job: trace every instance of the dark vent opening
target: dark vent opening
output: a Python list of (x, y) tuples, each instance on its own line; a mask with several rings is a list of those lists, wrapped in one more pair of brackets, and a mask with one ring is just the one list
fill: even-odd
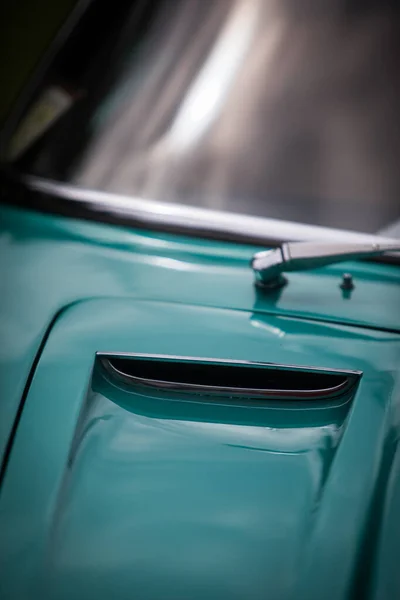
[(326, 397), (331, 394), (341, 394), (348, 390), (356, 381), (357, 375), (351, 373), (347, 374), (282, 367), (250, 365), (246, 363), (226, 364), (215, 362), (197, 362), (181, 359), (172, 359), (110, 358), (105, 359), (105, 367), (132, 384), (191, 390), (213, 390), (251, 392), (261, 395), (265, 395), (282, 392), (290, 396)]

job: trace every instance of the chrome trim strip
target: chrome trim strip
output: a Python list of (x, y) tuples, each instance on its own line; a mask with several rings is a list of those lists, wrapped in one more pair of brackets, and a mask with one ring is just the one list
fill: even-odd
[[(265, 245), (275, 245), (284, 241), (328, 241), (364, 243), (393, 243), (397, 241), (379, 236), (344, 230), (310, 225), (274, 219), (263, 218), (182, 205), (174, 203), (167, 203), (81, 188), (29, 175), (18, 177), (30, 190), (62, 200), (87, 210), (99, 220), (107, 220), (107, 216), (113, 220), (134, 227), (138, 227), (218, 239)], [(49, 204), (46, 209), (52, 211)]]

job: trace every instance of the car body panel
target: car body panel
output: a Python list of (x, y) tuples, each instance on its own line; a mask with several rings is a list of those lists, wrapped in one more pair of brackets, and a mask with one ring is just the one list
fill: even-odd
[[(120, 598), (129, 597), (135, 581), (140, 598), (181, 597), (262, 597), (267, 588), (273, 597), (321, 598), (328, 588), (330, 598), (346, 598), (366, 590), (380, 599), (384, 590), (400, 590), (392, 555), (398, 544), (393, 522), (398, 521), (398, 468), (397, 453), (400, 349), (399, 324), (399, 271), (397, 266), (368, 263), (348, 264), (357, 284), (353, 294), (346, 297), (339, 286), (343, 265), (291, 276), (289, 285), (274, 297), (255, 290), (249, 261), (256, 248), (96, 224), (5, 207), (1, 208), (1, 248), (3, 292), (0, 299), (2, 349), (0, 366), (1, 386), (1, 445), (5, 455), (0, 510), (2, 537), (2, 598), (22, 598), (107, 597), (117, 588)], [(272, 448), (260, 437), (260, 450), (244, 450), (242, 430), (223, 424), (240, 456), (244, 451), (243, 468), (229, 471), (220, 497), (224, 499), (231, 484), (240, 498), (240, 479), (250, 495), (241, 496), (250, 518), (248, 529), (238, 522), (246, 552), (243, 556), (229, 533), (214, 522), (200, 549), (201, 529), (195, 518), (217, 519), (210, 504), (218, 471), (204, 448), (199, 428), (190, 442), (184, 426), (183, 438), (197, 447), (183, 471), (173, 471), (172, 479), (182, 485), (188, 500), (192, 500), (189, 475), (198, 450), (204, 478), (202, 502), (192, 505), (186, 524), (175, 518), (179, 546), (187, 558), (187, 572), (165, 546), (172, 530), (161, 536), (151, 492), (141, 493), (149, 481), (132, 479), (122, 466), (139, 447), (133, 446), (119, 457), (120, 463), (105, 464), (89, 450), (80, 451), (66, 499), (62, 498), (67, 462), (85, 400), (96, 351), (161, 353), (246, 360), (363, 371), (362, 380), (338, 447), (321, 454), (322, 437), (306, 437), (304, 452), (288, 462), (278, 433)], [(111, 483), (125, 490), (133, 503), (137, 493), (143, 499), (140, 549), (132, 540), (129, 527), (138, 525), (127, 507), (119, 508), (120, 496), (105, 497), (98, 504), (99, 521), (91, 521), (90, 501)], [(271, 475), (271, 503), (261, 510), (268, 485), (261, 482), (256, 504), (248, 504), (260, 478), (259, 467)], [(218, 458), (224, 463), (222, 434), (206, 421), (203, 429), (213, 435)], [(110, 438), (100, 432), (99, 447), (110, 452)], [(191, 550), (193, 538), (199, 538), (199, 564)], [(169, 458), (176, 465), (178, 451), (172, 443)], [(124, 420), (132, 418), (132, 411), (117, 407)], [(159, 574), (158, 579), (143, 575), (142, 567)], [(114, 404), (107, 400), (100, 422)], [(101, 577), (93, 565), (98, 558), (103, 568)], [(150, 461), (157, 463), (161, 455), (150, 453)], [(157, 496), (162, 501), (162, 485), (157, 483)], [(90, 489), (86, 490), (82, 473), (87, 474)], [(254, 468), (255, 480), (246, 476)], [(260, 467), (258, 455), (267, 461)], [(178, 501), (172, 492), (168, 502)], [(209, 482), (205, 472), (214, 473)], [(92, 482), (92, 470), (99, 476)]]
[[(29, 373), (48, 327), (59, 311), (73, 303), (93, 297), (131, 297), (249, 311), (400, 331), (399, 317), (400, 295), (400, 270), (395, 266), (361, 262), (324, 268), (318, 271), (292, 274), (289, 285), (278, 294), (266, 294), (256, 290), (249, 264), (252, 254), (260, 248), (139, 231), (37, 213), (3, 206), (0, 215), (0, 257), (4, 293), (0, 297), (0, 337), (8, 342), (2, 349), (0, 368), (3, 397), (0, 422), (0, 456), (4, 453)], [(349, 298), (339, 287), (344, 269), (352, 271), (356, 288)]]
[[(365, 562), (372, 564), (373, 545), (364, 545), (368, 534), (376, 541), (370, 526), (371, 508), (375, 502), (376, 517), (383, 512), (382, 478), (391, 470), (383, 449), (393, 435), (392, 404), (399, 390), (400, 336), (392, 333), (301, 320), (246, 311), (131, 299), (103, 299), (78, 302), (60, 314), (52, 327), (36, 368), (9, 458), (0, 499), (2, 598), (108, 598), (112, 593), (122, 598), (245, 598), (283, 598), (324, 598), (343, 598), (359, 588), (358, 572)], [(171, 412), (165, 397), (163, 415), (151, 409), (154, 399), (125, 393), (90, 379), (98, 351), (173, 355), (251, 361), (358, 371), (363, 373), (352, 404), (343, 420), (316, 422), (309, 409), (274, 408), (264, 422), (235, 422), (229, 403), (214, 419), (215, 406), (204, 410), (200, 419), (190, 406), (183, 415)]]

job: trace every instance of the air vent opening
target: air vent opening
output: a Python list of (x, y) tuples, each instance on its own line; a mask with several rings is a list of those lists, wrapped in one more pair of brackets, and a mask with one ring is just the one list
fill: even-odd
[(344, 394), (355, 384), (358, 378), (357, 373), (340, 373), (321, 370), (240, 362), (230, 363), (208, 360), (164, 357), (166, 358), (144, 358), (136, 357), (103, 357), (102, 362), (107, 371), (130, 385), (199, 393), (224, 394), (246, 396), (287, 398), (324, 399)]

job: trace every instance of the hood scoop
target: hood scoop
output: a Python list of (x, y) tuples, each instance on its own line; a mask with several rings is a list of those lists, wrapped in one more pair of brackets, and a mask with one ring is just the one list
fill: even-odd
[(257, 399), (263, 401), (275, 400), (320, 402), (345, 397), (359, 381), (360, 373), (331, 371), (315, 368), (308, 368), (238, 361), (226, 361), (183, 357), (144, 355), (99, 355), (98, 357), (104, 369), (112, 379), (128, 388), (138, 391), (167, 392), (196, 395), (206, 398)]
[[(1, 545), (7, 558), (2, 584), (9, 598), (110, 598), (138, 598), (142, 600), (238, 598), (323, 598), (327, 581), (343, 589), (353, 583), (364, 553), (359, 551), (375, 500), (377, 465), (396, 379), (398, 344), (395, 335), (341, 326), (285, 319), (242, 312), (128, 299), (90, 301), (74, 304), (59, 315), (46, 340), (27, 395), (7, 467), (1, 495)], [(314, 578), (315, 564), (324, 577)]]

